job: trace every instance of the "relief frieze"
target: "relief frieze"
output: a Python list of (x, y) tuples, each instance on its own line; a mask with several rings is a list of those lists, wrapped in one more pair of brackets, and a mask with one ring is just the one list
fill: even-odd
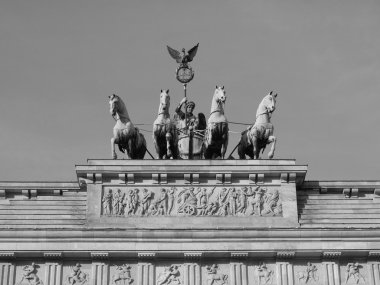
[(40, 267), (33, 262), (32, 261), (31, 265), (26, 265), (22, 267), (22, 275), (20, 281), (16, 284), (19, 285), (44, 285), (42, 281), (38, 275), (37, 274), (37, 268)]
[(102, 216), (109, 216), (130, 217), (134, 216), (140, 217), (151, 216), (259, 216), (282, 216), (282, 205), (278, 189), (262, 187), (242, 186), (244, 187), (139, 187), (104, 187), (102, 197)]
[(258, 266), (255, 266), (255, 271), (257, 278), (257, 283), (260, 285), (268, 285), (272, 284), (273, 280), (274, 271), (268, 268), (267, 264), (265, 262), (261, 262)]
[(82, 264), (77, 263), (73, 266), (70, 266), (70, 270), (71, 270), (70, 274), (66, 276), (67, 283), (65, 284), (72, 285), (83, 285), (88, 284), (89, 279), (89, 275), (83, 271), (82, 272), (81, 265)]
[(112, 285), (129, 285), (133, 283), (134, 281), (131, 276), (131, 266), (126, 264), (124, 264), (120, 266), (116, 266), (116, 272), (113, 276), (112, 274)]

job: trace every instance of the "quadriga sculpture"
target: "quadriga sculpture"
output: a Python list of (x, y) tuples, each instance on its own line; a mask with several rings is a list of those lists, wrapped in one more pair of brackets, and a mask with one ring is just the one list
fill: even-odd
[(228, 122), (224, 114), (224, 107), (226, 99), (226, 93), (224, 87), (219, 87), (217, 85), (212, 99), (210, 115), (208, 121), (204, 144), (205, 145), (204, 158), (209, 159), (224, 158), (228, 143)]
[(170, 118), (169, 110), (170, 106), (170, 101), (169, 90), (161, 90), (160, 97), (160, 102), (158, 112), (158, 116), (153, 124), (153, 140), (155, 148), (157, 153), (158, 159), (167, 159), (171, 158), (176, 159), (178, 158), (178, 151), (177, 147), (178, 141), (175, 125)]
[(113, 129), (113, 137), (111, 140), (112, 158), (117, 160), (117, 156), (115, 150), (115, 144), (118, 144), (119, 149), (123, 154), (126, 151), (128, 158), (133, 159), (143, 159), (146, 152), (146, 141), (143, 135), (139, 131), (132, 123), (128, 114), (127, 109), (124, 103), (119, 96), (114, 94), (109, 96), (110, 112), (116, 121), (116, 123)]
[(276, 138), (273, 134), (274, 128), (270, 121), (272, 114), (275, 110), (277, 94), (272, 91), (263, 98), (257, 110), (256, 115), (256, 120), (253, 126), (243, 132), (241, 138), (238, 148), (238, 152), (240, 159), (245, 159), (247, 154), (251, 159), (259, 159), (260, 151), (264, 151), (267, 144), (272, 144), (271, 148), (268, 154), (268, 158), (271, 159), (273, 158), (275, 149), (276, 142)]

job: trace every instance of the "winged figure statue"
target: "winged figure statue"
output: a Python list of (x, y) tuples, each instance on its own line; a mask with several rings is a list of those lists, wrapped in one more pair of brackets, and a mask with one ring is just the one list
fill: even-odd
[(168, 46), (167, 47), (169, 53), (172, 58), (176, 60), (176, 62), (182, 65), (187, 65), (187, 63), (192, 61), (195, 56), (196, 55), (199, 44), (199, 42), (197, 45), (192, 48), (186, 53), (186, 51), (183, 47), (182, 51), (183, 55), (178, 51)]

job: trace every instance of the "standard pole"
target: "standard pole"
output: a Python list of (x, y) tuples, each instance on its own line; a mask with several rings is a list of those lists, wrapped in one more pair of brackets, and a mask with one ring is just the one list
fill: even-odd
[[(185, 131), (186, 135), (188, 133), (187, 118), (187, 113), (186, 102), (185, 105)], [(184, 88), (184, 98), (188, 99), (187, 98), (187, 84), (185, 84), (187, 83), (183, 84)]]

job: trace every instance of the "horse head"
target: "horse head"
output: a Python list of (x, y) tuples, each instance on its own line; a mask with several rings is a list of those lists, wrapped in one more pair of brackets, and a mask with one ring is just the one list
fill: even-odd
[(161, 114), (168, 114), (170, 105), (170, 102), (169, 89), (165, 90), (161, 90), (160, 97), (160, 103), (158, 112), (159, 116)]
[(216, 89), (213, 97), (216, 101), (218, 104), (225, 103), (226, 99), (226, 92), (223, 85), (222, 87), (216, 86)]
[(120, 99), (118, 95), (113, 94), (107, 97), (109, 97), (110, 112), (112, 116), (115, 116), (117, 114), (118, 110), (118, 105), (120, 104), (118, 104)]
[(276, 99), (278, 94), (276, 94), (272, 90), (269, 94), (264, 97), (260, 104), (256, 114), (256, 117), (263, 114), (267, 114), (269, 115), (273, 113), (276, 107)]

